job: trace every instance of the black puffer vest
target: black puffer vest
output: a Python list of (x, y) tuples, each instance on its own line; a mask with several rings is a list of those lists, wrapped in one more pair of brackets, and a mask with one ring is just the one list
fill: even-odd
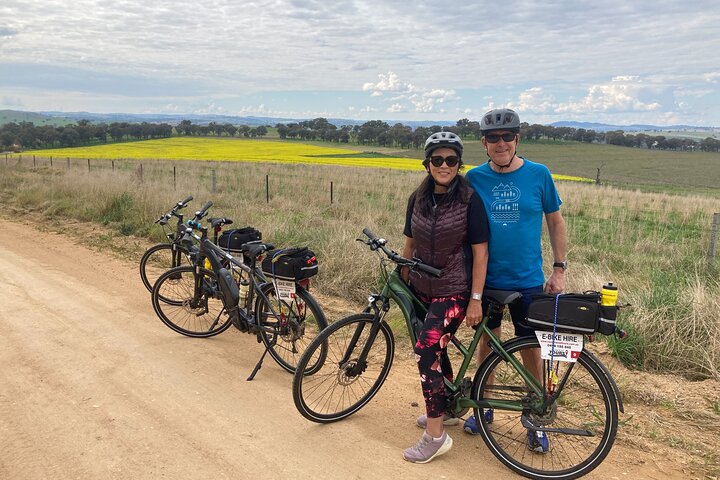
[(431, 297), (451, 296), (467, 291), (470, 287), (470, 283), (466, 269), (466, 259), (464, 246), (467, 242), (467, 220), (469, 201), (473, 190), (469, 190), (461, 197), (461, 201), (453, 203), (440, 202), (428, 217), (421, 215), (416, 201), (411, 220), (412, 233), (415, 245), (414, 257), (420, 258), (422, 262), (442, 270), (441, 277), (435, 277), (418, 270), (412, 272), (410, 278), (411, 285), (419, 292)]

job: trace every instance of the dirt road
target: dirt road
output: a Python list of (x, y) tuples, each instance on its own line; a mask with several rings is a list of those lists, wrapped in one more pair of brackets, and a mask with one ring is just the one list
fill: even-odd
[[(33, 227), (5, 221), (0, 232), (0, 408), (0, 479), (64, 479), (217, 478), (332, 479), (517, 478), (491, 455), (478, 437), (467, 436), (458, 428), (450, 427), (455, 443), (450, 453), (427, 465), (412, 465), (402, 460), (401, 451), (418, 439), (421, 431), (412, 425), (422, 409), (411, 404), (422, 400), (413, 364), (408, 353), (399, 353), (390, 376), (382, 391), (365, 409), (345, 421), (330, 425), (315, 425), (303, 419), (293, 407), (289, 376), (268, 358), (254, 382), (245, 381), (262, 350), (253, 337), (231, 330), (211, 339), (190, 339), (172, 332), (157, 319), (133, 263), (89, 250), (65, 236), (39, 231)], [(586, 478), (603, 479), (647, 479), (688, 478), (671, 459), (617, 445), (603, 465)]]

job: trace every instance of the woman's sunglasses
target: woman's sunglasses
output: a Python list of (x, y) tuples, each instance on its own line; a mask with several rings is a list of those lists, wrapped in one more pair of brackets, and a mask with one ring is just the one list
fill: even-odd
[(444, 162), (450, 168), (454, 167), (458, 164), (460, 160), (458, 156), (450, 156), (446, 157), (438, 156), (433, 156), (429, 158), (433, 166), (437, 167), (441, 167)]
[(517, 135), (516, 133), (506, 133), (502, 134), (485, 134), (485, 138), (488, 143), (498, 143), (500, 139), (507, 143), (514, 141)]

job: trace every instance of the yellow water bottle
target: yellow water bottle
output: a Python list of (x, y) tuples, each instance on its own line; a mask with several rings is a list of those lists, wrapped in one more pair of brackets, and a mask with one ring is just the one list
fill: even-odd
[(602, 286), (601, 297), (601, 306), (614, 306), (617, 304), (618, 292), (617, 286), (612, 283), (613, 282), (609, 282)]
[(246, 279), (241, 279), (239, 283), (239, 302), (241, 307), (244, 306), (245, 302), (246, 302), (249, 292), (249, 281), (245, 280)]

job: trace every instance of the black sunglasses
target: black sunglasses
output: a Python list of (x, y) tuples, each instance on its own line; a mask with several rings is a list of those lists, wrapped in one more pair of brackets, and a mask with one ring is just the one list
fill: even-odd
[(503, 134), (485, 134), (485, 138), (488, 143), (498, 143), (501, 138), (504, 142), (508, 143), (514, 141), (517, 135), (516, 133), (505, 133)]
[(452, 168), (458, 164), (460, 160), (458, 156), (450, 156), (446, 157), (438, 156), (433, 156), (429, 159), (433, 166), (437, 167), (441, 167), (444, 162), (448, 167)]

